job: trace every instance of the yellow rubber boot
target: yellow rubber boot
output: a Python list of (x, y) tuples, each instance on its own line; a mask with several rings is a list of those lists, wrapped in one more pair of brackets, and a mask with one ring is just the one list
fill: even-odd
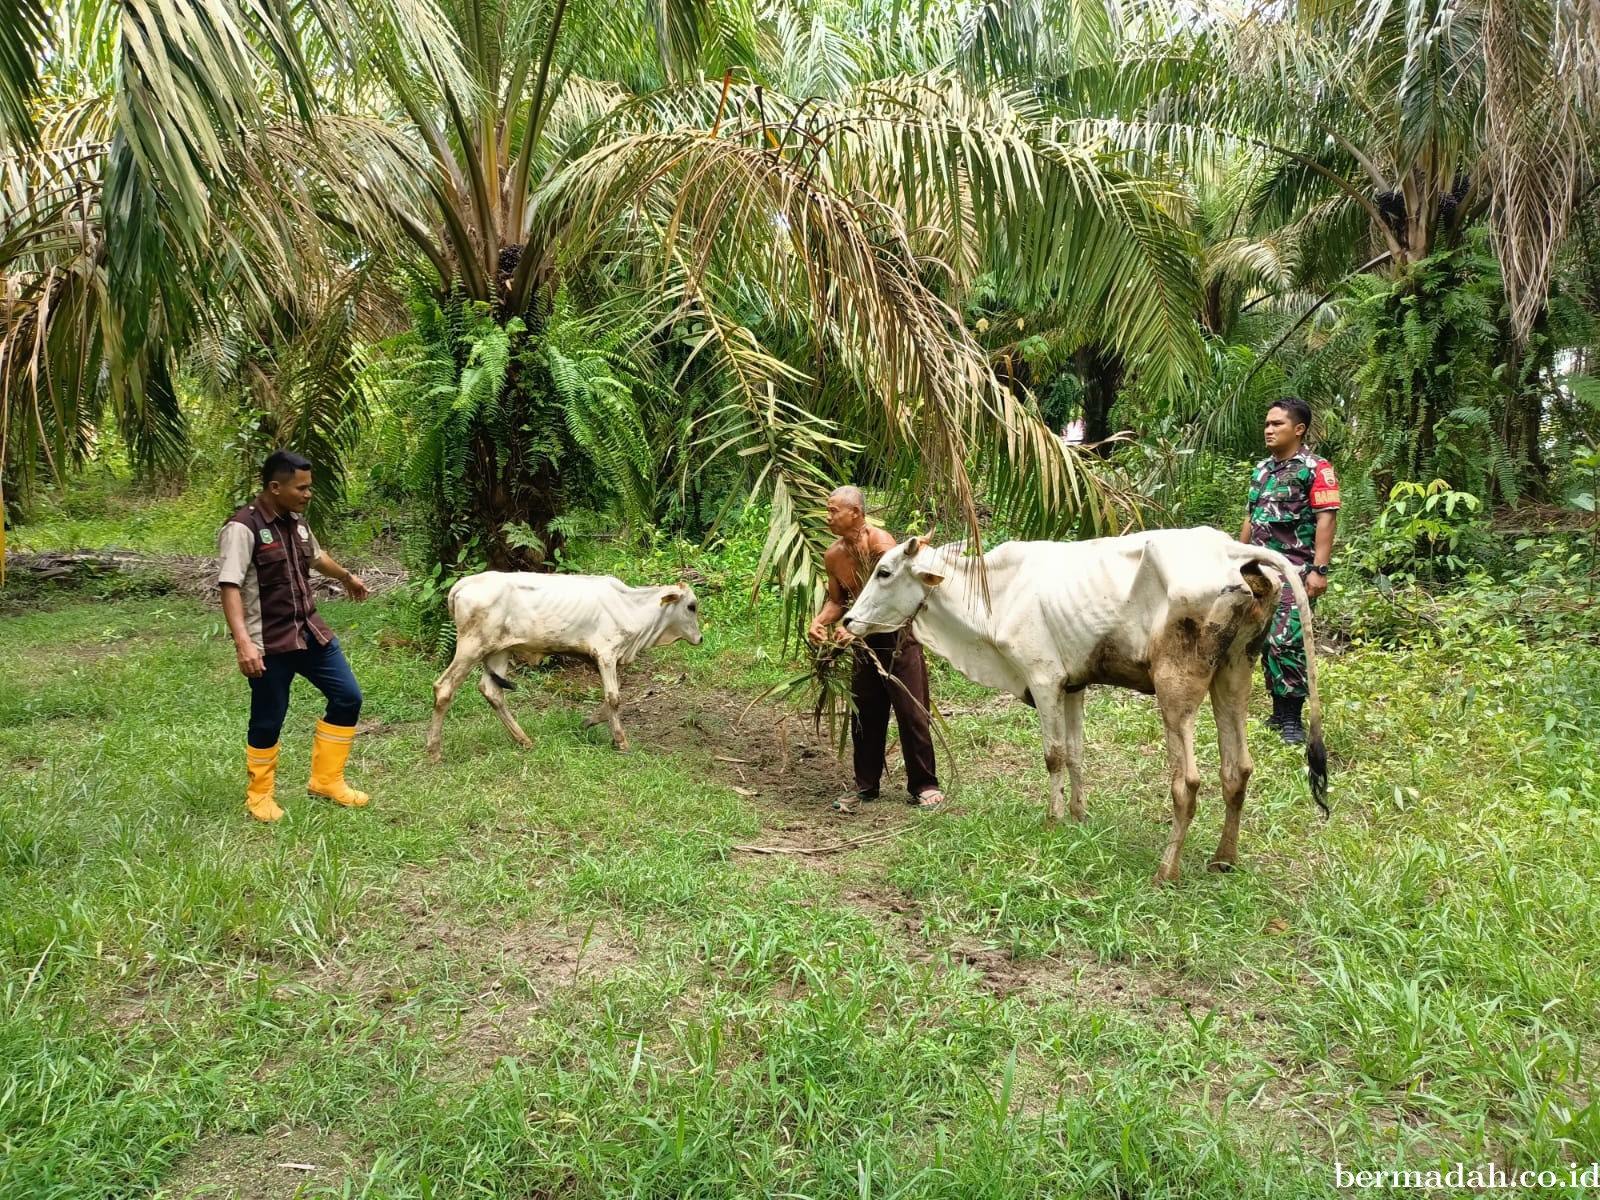
[(316, 727), (308, 792), (313, 795), (327, 798), (341, 805), (356, 807), (365, 805), (370, 801), (367, 794), (349, 787), (345, 782), (343, 774), (355, 735), (355, 728), (334, 726), (320, 719)]
[(274, 801), (275, 773), (279, 752), (279, 746), (275, 745), (269, 749), (261, 749), (247, 746), (247, 760), (248, 780), (246, 802), (249, 813), (257, 820), (270, 823), (282, 819), (285, 811)]

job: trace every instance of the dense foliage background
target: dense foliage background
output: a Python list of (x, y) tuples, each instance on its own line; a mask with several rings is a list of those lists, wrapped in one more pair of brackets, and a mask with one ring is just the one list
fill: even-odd
[[(1139, 521), (1235, 521), (1241, 461), (1256, 456), (1261, 409), (1277, 395), (1302, 394), (1317, 410), (1316, 444), (1343, 470), (1347, 529), (1383, 542), (1358, 559), (1368, 570), (1439, 578), (1495, 563), (1490, 512), (1510, 531), (1582, 527), (1593, 510), (1600, 296), (1600, 194), (1594, 170), (1600, 49), (1592, 6), (1561, 0), (1372, 0), (1236, 9), (1052, 0), (902, 5), (684, 0), (623, 10), (571, 0), (347, 0), (297, 10), (239, 0), (86, 0), (52, 9), (21, 0), (1, 46), (0, 485), (12, 520), (108, 452), (161, 487), (225, 463), (236, 496), (263, 449), (285, 443), (314, 457), (329, 510), (348, 486), (394, 509), (408, 567), (438, 582), (475, 566), (551, 566), (576, 530), (704, 538), (754, 504), (770, 523), (761, 571), (804, 602), (814, 579), (820, 497), (842, 478), (883, 489), (890, 519), (993, 536), (1108, 531)], [(1388, 508), (1403, 483), (1465, 495), (1435, 524)]]

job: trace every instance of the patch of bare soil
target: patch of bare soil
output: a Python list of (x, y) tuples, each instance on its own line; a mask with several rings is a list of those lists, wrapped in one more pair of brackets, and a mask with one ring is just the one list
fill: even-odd
[(282, 999), (303, 990), (348, 992), (376, 1009), (399, 1009), (423, 989), (442, 989), (446, 994), (426, 1009), (426, 1026), (462, 1069), (490, 1068), (500, 1057), (520, 1054), (518, 1037), (558, 993), (589, 987), (638, 965), (639, 949), (625, 932), (606, 923), (559, 925), (521, 920), (505, 926), (462, 925), (447, 912), (431, 909), (421, 887), (400, 887), (395, 894), (407, 896), (397, 906), (411, 929), (394, 958), (331, 961), (322, 968), (300, 974), (278, 985)]
[(292, 1200), (299, 1196), (336, 1185), (360, 1168), (357, 1154), (346, 1136), (310, 1128), (292, 1128), (269, 1134), (253, 1135), (218, 1135), (201, 1140), (180, 1162), (172, 1177), (155, 1193), (154, 1200)]
[(427, 722), (421, 720), (389, 721), (375, 717), (361, 719), (355, 728), (358, 735), (381, 737), (401, 733), (413, 733), (423, 727)]
[(859, 858), (859, 853), (893, 841), (909, 822), (911, 811), (908, 806), (879, 803), (865, 805), (857, 814), (793, 812), (786, 812), (769, 806), (764, 815), (764, 827), (756, 837), (732, 847), (732, 859), (737, 862), (775, 866), (794, 861), (827, 875), (839, 877), (850, 872)]
[[(752, 696), (743, 692), (691, 686), (682, 675), (670, 681), (650, 681), (647, 662), (623, 677), (621, 718), (634, 753), (674, 752), (694, 761), (704, 777), (725, 785), (761, 812), (764, 829), (752, 842), (801, 846), (824, 845), (903, 825), (915, 815), (906, 803), (898, 741), (890, 742), (882, 799), (848, 815), (832, 811), (831, 802), (853, 788), (852, 769), (835, 754), (825, 727), (817, 731), (806, 718), (765, 705), (750, 709)], [(557, 670), (538, 672), (528, 694), (543, 692), (551, 702), (572, 703), (582, 714), (589, 696), (599, 693), (598, 673), (585, 660), (565, 660)], [(825, 866), (830, 856), (800, 856), (813, 865)]]
[(639, 964), (638, 950), (617, 931), (610, 928), (521, 926), (502, 931), (457, 931), (448, 927), (435, 931), (442, 944), (458, 949), (469, 945), (465, 970), (477, 973), (457, 1028), (443, 1038), (452, 1053), (469, 1065), (489, 1067), (502, 1056), (519, 1054), (518, 1036), (558, 992), (577, 989), (612, 977)]
[[(174, 998), (140, 986), (123, 992), (101, 1010), (100, 1016), (107, 1026), (119, 1033), (139, 1029), (143, 1031), (160, 1033), (170, 1019)], [(211, 998), (219, 1002), (222, 995), (221, 991), (212, 991)]]
[(431, 948), (432, 961), (455, 974), (461, 989), (454, 1021), (441, 1027), (436, 1035), (455, 1071), (470, 1073), (491, 1068), (501, 1058), (521, 1055), (521, 1035), (558, 993), (586, 987), (638, 964), (638, 950), (614, 929), (545, 926), (521, 923), (506, 929), (469, 929), (441, 924), (417, 939), (417, 949)]

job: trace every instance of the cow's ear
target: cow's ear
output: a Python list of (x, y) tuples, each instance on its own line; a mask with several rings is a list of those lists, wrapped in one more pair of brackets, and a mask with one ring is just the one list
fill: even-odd
[(928, 587), (936, 587), (943, 583), (945, 578), (944, 574), (935, 569), (929, 568), (913, 571), (919, 582)]
[(660, 605), (664, 607), (672, 603), (684, 594), (680, 589), (673, 588), (664, 592), (660, 599)]
[(913, 557), (919, 552), (921, 539), (916, 535), (912, 535), (901, 545), (908, 557)]

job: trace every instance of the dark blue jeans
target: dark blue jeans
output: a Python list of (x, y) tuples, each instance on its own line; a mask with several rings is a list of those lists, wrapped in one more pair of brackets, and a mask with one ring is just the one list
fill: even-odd
[(249, 679), (252, 695), (247, 744), (258, 749), (269, 749), (277, 744), (288, 710), (293, 679), (297, 675), (303, 676), (322, 692), (327, 701), (325, 720), (332, 725), (350, 727), (357, 723), (363, 700), (362, 693), (336, 637), (326, 647), (314, 645), (308, 650), (263, 656), (265, 671), (261, 677)]

